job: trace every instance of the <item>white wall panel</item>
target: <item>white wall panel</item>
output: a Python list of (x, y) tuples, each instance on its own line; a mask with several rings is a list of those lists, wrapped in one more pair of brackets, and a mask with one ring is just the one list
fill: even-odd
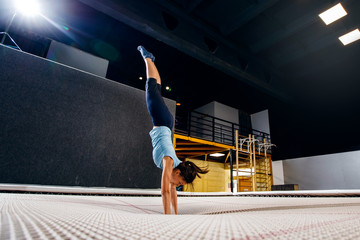
[(316, 190), (339, 189), (360, 189), (360, 151), (352, 151), (354, 152), (349, 152), (325, 155), (300, 158), (285, 160), (283, 162), (285, 184), (299, 184), (299, 190)]

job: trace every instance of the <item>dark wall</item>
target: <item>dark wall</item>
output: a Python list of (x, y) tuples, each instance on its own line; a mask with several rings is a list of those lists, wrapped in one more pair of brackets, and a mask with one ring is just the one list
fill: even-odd
[[(0, 46), (0, 156), (0, 183), (9, 183), (59, 185), (99, 186), (133, 188), (153, 188), (160, 187), (161, 171), (153, 165), (151, 141), (148, 133), (153, 127), (146, 108), (144, 91), (133, 88), (62, 65), (2, 46)], [(166, 100), (171, 112), (175, 113), (175, 101)]]

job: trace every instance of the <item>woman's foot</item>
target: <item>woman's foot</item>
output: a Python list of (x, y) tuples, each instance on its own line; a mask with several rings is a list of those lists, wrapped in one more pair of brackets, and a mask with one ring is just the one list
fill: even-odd
[(147, 51), (144, 47), (140, 45), (140, 46), (137, 47), (137, 50), (140, 51), (141, 54), (144, 59), (146, 58), (150, 58), (153, 62), (155, 62), (155, 58), (153, 54)]

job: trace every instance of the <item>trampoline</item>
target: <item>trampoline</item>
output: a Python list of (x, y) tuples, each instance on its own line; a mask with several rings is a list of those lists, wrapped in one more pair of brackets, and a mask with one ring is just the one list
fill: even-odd
[(0, 204), (1, 214), (0, 239), (360, 239), (360, 233), (360, 191), (354, 190), (310, 191), (300, 191), (276, 193), (272, 192), (262, 193), (204, 193), (200, 194), (188, 193), (179, 193), (179, 215), (162, 215), (163, 209), (159, 190), (106, 189), (102, 188), (59, 187), (28, 185), (8, 185), (0, 185)]

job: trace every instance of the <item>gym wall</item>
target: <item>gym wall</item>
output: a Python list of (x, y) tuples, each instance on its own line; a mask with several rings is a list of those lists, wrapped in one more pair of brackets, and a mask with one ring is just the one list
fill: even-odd
[(299, 158), (291, 159), (282, 161), (284, 181), (285, 184), (298, 184), (300, 190), (319, 190), (342, 189), (359, 189), (360, 187), (359, 177), (360, 161), (360, 151), (354, 151), (350, 152), (347, 152)]
[[(144, 91), (140, 90), (57, 63), (0, 45), (0, 101), (1, 105), (0, 116), (0, 183), (6, 183), (109, 187), (136, 188), (160, 188), (161, 170), (156, 168), (153, 162), (151, 140), (148, 133), (152, 128), (152, 124), (146, 108)], [(175, 113), (175, 101), (165, 99), (171, 113)]]

